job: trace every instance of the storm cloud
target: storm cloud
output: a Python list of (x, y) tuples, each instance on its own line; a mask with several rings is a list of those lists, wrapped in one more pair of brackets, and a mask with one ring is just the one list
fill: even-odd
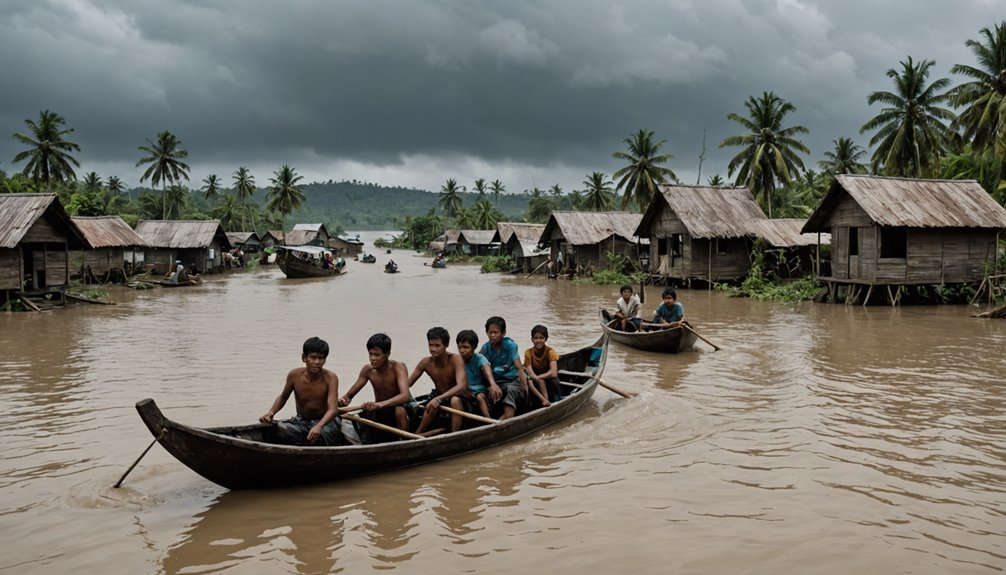
[(741, 0), (619, 2), (579, 0), (505, 2), (455, 1), (303, 1), (227, 0), (212, 2), (144, 0), (8, 0), (0, 17), (0, 168), (11, 174), (24, 166), (11, 164), (21, 147), (10, 135), (25, 130), (24, 120), (48, 108), (64, 116), (80, 149), (81, 170), (139, 185), (138, 147), (169, 129), (189, 152), (193, 188), (212, 172), (229, 184), (237, 166), (249, 166), (261, 186), (281, 164), (289, 164), (309, 181), (354, 179), (434, 190), (450, 177), (470, 187), (474, 178), (501, 179), (511, 192), (557, 184), (570, 192), (592, 171), (611, 172), (621, 166), (610, 154), (624, 149), (623, 140), (641, 128), (654, 131), (674, 157), (669, 164), (684, 183), (695, 183), (705, 143), (701, 179), (722, 174), (736, 150), (718, 148), (719, 141), (742, 130), (725, 115), (744, 112), (745, 98), (770, 90), (797, 106), (787, 123), (811, 129), (803, 139), (813, 153), (804, 162), (812, 168), (838, 137), (852, 137), (866, 148), (869, 137), (858, 130), (876, 112), (865, 103), (870, 92), (892, 88), (885, 72), (907, 57), (936, 60), (931, 79), (948, 76), (951, 65), (975, 62), (964, 42), (1003, 19), (1002, 2)]

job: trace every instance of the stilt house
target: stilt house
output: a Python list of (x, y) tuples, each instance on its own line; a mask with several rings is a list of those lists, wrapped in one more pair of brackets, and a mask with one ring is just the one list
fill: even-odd
[(457, 241), (457, 251), (464, 254), (469, 255), (481, 256), (494, 255), (495, 251), (492, 240), (496, 230), (459, 230)]
[(830, 273), (822, 273), (821, 280), (827, 283), (832, 301), (841, 300), (851, 303), (859, 301), (864, 289), (863, 304), (868, 303), (873, 292), (880, 292), (891, 305), (896, 305), (904, 289), (909, 286), (977, 283), (982, 281), (987, 270), (996, 268), (998, 261), (998, 237), (1006, 227), (1006, 212), (977, 182), (970, 180), (926, 180), (857, 175), (838, 175), (824, 198), (803, 227), (803, 232), (830, 233), (832, 242)]
[(548, 259), (549, 252), (547, 248), (538, 247), (538, 242), (545, 228), (545, 224), (506, 222), (499, 222), (491, 242), (500, 244), (500, 255), (509, 256), (514, 263), (515, 268), (527, 272), (533, 271)]
[(81, 282), (97, 281), (103, 283), (111, 281), (122, 281), (135, 270), (142, 268), (145, 261), (145, 241), (118, 215), (88, 217), (82, 216), (72, 216), (72, 221), (81, 231), (88, 246), (80, 252), (80, 262)]
[(285, 235), (285, 245), (294, 246), (312, 245), (322, 247), (328, 247), (328, 243), (331, 237), (323, 223), (315, 224), (296, 224), (291, 231)]
[(637, 245), (639, 241), (635, 231), (640, 223), (642, 217), (639, 213), (623, 212), (595, 212), (555, 211), (551, 215), (539, 239), (539, 244), (548, 246), (551, 259), (557, 262), (556, 272), (582, 273), (605, 268), (607, 264), (606, 254), (611, 253), (622, 255), (635, 261), (638, 257)]
[(226, 235), (230, 244), (234, 247), (240, 247), (243, 252), (248, 253), (257, 253), (261, 248), (261, 241), (257, 233), (253, 232), (227, 232)]
[(0, 304), (20, 296), (62, 293), (68, 285), (70, 276), (69, 251), (86, 248), (86, 240), (63, 207), (55, 194), (13, 194), (0, 194)]
[(185, 266), (195, 265), (198, 270), (208, 272), (223, 271), (223, 252), (233, 248), (218, 220), (141, 220), (136, 227), (136, 231), (146, 244), (146, 263), (148, 267), (152, 266), (154, 273), (163, 274), (173, 269), (175, 262), (180, 260)]
[(360, 238), (358, 233), (355, 238), (338, 236), (334, 237), (329, 240), (329, 247), (333, 249), (336, 255), (341, 257), (354, 256), (363, 252), (364, 243)]
[(283, 245), (285, 235), (282, 230), (269, 230), (260, 238), (260, 242), (263, 248), (276, 246), (277, 245)]

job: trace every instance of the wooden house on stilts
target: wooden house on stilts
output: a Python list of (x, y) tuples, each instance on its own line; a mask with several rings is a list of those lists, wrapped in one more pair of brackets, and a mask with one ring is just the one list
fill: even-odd
[(515, 271), (532, 272), (548, 260), (548, 249), (539, 247), (538, 243), (546, 224), (507, 222), (498, 222), (496, 231), (491, 240), (492, 244), (500, 244), (499, 253), (511, 258)]
[(106, 283), (111, 281), (122, 282), (136, 270), (143, 267), (145, 259), (145, 242), (118, 214), (104, 216), (75, 216), (71, 219), (84, 236), (88, 247), (82, 250), (80, 261), (81, 282), (86, 284), (91, 282)]
[(829, 300), (866, 304), (878, 296), (894, 306), (910, 288), (934, 296), (942, 286), (953, 284), (978, 284), (999, 265), (998, 237), (1006, 227), (1006, 211), (975, 181), (925, 180), (856, 175), (839, 175), (803, 228), (803, 232), (832, 233), (830, 273), (823, 273), (819, 279), (829, 287)]
[(635, 261), (638, 256), (638, 239), (635, 232), (640, 222), (641, 214), (628, 212), (596, 212), (554, 211), (551, 215), (539, 239), (539, 244), (549, 246), (551, 260), (556, 261), (555, 273), (588, 273), (592, 270), (602, 269), (607, 266), (606, 254), (613, 253)]
[(18, 298), (31, 308), (38, 309), (28, 298), (34, 296), (58, 295), (60, 300), (68, 286), (71, 273), (69, 251), (86, 248), (86, 241), (55, 194), (0, 194), (0, 306)]
[(146, 263), (156, 274), (164, 274), (173, 269), (176, 261), (180, 261), (186, 266), (193, 266), (201, 272), (223, 271), (223, 252), (232, 248), (219, 220), (141, 220), (136, 227), (136, 232), (146, 242)]

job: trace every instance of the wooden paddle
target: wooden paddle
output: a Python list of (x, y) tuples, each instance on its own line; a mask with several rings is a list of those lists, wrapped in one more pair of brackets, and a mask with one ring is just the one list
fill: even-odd
[(494, 424), (499, 423), (499, 421), (479, 415), (470, 413), (465, 411), (452, 408), (447, 406), (442, 405), (438, 408), (452, 414), (456, 414), (473, 420), (489, 424)]
[(721, 348), (711, 341), (700, 334), (696, 331), (687, 323), (680, 324), (686, 329), (691, 332), (695, 335), (700, 339), (714, 348), (714, 350), (719, 351)]
[(397, 435), (404, 438), (413, 439), (422, 439), (423, 436), (400, 430), (400, 429), (367, 419), (346, 413), (344, 413), (341, 417), (357, 422)]
[(596, 376), (588, 372), (578, 372), (563, 370), (559, 370), (558, 373), (560, 375), (579, 376), (597, 379), (598, 383), (603, 387), (613, 392), (626, 398), (630, 398), (638, 396), (638, 394), (624, 391), (607, 383), (599, 377)]
[(134, 462), (128, 468), (120, 478), (113, 486), (113, 488), (119, 488), (128, 474), (131, 472), (140, 461), (158, 441), (165, 433), (166, 429), (162, 429), (160, 434), (148, 445)]

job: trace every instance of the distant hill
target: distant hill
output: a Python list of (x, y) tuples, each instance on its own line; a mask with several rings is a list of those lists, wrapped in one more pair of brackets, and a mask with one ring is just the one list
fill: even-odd
[[(363, 182), (330, 182), (324, 183), (312, 183), (301, 186), (306, 201), (301, 209), (287, 218), (287, 222), (315, 223), (320, 222), (339, 226), (343, 229), (360, 230), (384, 230), (397, 229), (395, 222), (402, 220), (407, 216), (424, 215), (434, 208), (441, 215), (438, 193), (413, 188), (389, 187)], [(497, 208), (510, 220), (519, 221), (526, 210), (528, 196), (523, 194), (501, 194)], [(463, 193), (463, 208), (471, 208), (478, 199), (478, 193)], [(267, 189), (259, 189), (253, 198), (261, 206), (265, 206)], [(493, 194), (486, 194), (488, 200), (495, 202)]]

